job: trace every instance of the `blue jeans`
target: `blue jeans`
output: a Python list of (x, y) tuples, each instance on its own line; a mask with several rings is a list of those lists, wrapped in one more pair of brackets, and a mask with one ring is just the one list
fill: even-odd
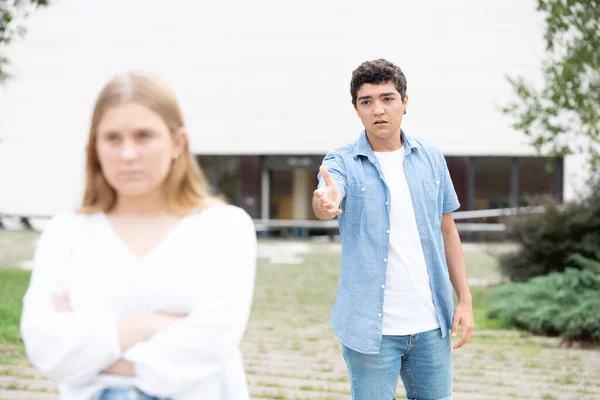
[(108, 388), (110, 389), (105, 389), (93, 396), (91, 400), (161, 400), (161, 399), (148, 395), (134, 388)]
[(442, 339), (441, 328), (429, 331), (413, 335), (401, 336), (383, 336), (379, 354), (362, 354), (343, 345), (343, 354), (348, 368), (353, 400), (390, 400), (394, 399), (399, 374), (404, 384), (407, 398), (411, 400), (450, 400), (452, 396), (452, 370), (450, 334)]

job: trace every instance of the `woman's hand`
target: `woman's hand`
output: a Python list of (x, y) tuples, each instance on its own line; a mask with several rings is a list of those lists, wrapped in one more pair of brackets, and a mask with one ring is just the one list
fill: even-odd
[(57, 294), (53, 294), (53, 307), (55, 312), (72, 312), (72, 309), (69, 300), (68, 295), (65, 293), (61, 293)]

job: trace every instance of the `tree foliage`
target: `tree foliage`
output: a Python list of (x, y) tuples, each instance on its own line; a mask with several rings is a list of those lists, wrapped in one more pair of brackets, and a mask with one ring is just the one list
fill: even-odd
[(31, 11), (39, 7), (48, 5), (50, 0), (0, 0), (0, 84), (11, 76), (6, 68), (9, 66), (9, 61), (5, 54), (6, 47), (16, 38), (22, 37), (27, 32), (22, 22), (30, 15)]
[(504, 112), (513, 117), (513, 128), (523, 132), (530, 138), (530, 142), (540, 153), (552, 156), (562, 156), (575, 153), (587, 154), (592, 172), (600, 172), (600, 0), (538, 0), (538, 11), (545, 15), (545, 33), (546, 55), (542, 65), (543, 84), (539, 87), (527, 82), (521, 77), (509, 77), (509, 81), (515, 91), (516, 99), (504, 108)]
[(508, 223), (509, 229), (515, 240), (521, 245), (519, 252), (506, 254), (500, 258), (500, 265), (502, 273), (513, 281), (523, 282), (537, 276), (563, 271), (568, 267), (577, 268), (581, 263), (568, 263), (573, 254), (579, 254), (587, 258), (600, 262), (600, 182), (591, 186), (591, 194), (586, 198), (579, 201), (566, 204), (560, 207), (553, 202), (545, 203), (545, 213), (526, 215), (520, 215)]
[(488, 318), (500, 319), (505, 321), (509, 325), (538, 334), (550, 336), (560, 336), (569, 341), (581, 341), (600, 342), (600, 275), (600, 261), (586, 258), (578, 254), (574, 254), (567, 263), (578, 268), (568, 268), (561, 272), (537, 277), (525, 283), (512, 283), (500, 286), (496, 289), (493, 302), (488, 311)]

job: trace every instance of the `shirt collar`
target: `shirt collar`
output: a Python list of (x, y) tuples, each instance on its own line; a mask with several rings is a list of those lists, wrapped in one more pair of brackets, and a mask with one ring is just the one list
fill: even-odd
[[(374, 153), (370, 144), (367, 138), (366, 131), (367, 130), (363, 130), (358, 140), (356, 148), (355, 147), (354, 157), (362, 156), (369, 157), (374, 157)], [(405, 148), (405, 155), (409, 155), (411, 151), (422, 147), (419, 142), (409, 137), (408, 137), (402, 129), (400, 133), (403, 145)]]

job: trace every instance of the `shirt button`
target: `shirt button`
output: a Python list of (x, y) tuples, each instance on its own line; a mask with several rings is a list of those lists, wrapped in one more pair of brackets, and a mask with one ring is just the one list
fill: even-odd
[(387, 232), (385, 233), (390, 234), (390, 230), (389, 229), (385, 231)]
[(386, 201), (385, 205), (386, 203), (386, 207), (389, 203)]
[(381, 288), (384, 289), (385, 287), (384, 283), (383, 285), (382, 283)]
[(361, 191), (363, 191), (364, 193), (365, 188), (363, 187), (362, 186)]
[(384, 262), (387, 262), (388, 260), (388, 258), (384, 258)]
[(382, 315), (383, 314), (379, 313), (377, 315), (380, 319)]

